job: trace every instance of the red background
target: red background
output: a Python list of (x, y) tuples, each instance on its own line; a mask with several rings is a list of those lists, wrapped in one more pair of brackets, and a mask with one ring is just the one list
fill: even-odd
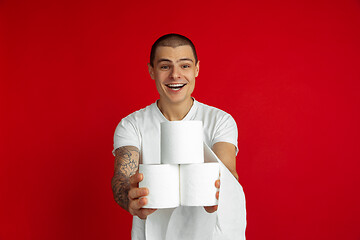
[(154, 102), (158, 96), (154, 83), (148, 75), (146, 66), (151, 45), (159, 35), (171, 32), (183, 34), (191, 38), (197, 47), (201, 67), (194, 96), (197, 100), (230, 112), (237, 122), (239, 131), (239, 153), (237, 159), (237, 170), (246, 195), (248, 217), (247, 240), (343, 239), (360, 240), (359, 148), (360, 32), (360, 2), (355, 0), (257, 1), (118, 1), (2, 0), (0, 4), (0, 138), (0, 239), (130, 239), (131, 217), (114, 202), (110, 185), (113, 169), (112, 143), (113, 133), (118, 122), (130, 113)]

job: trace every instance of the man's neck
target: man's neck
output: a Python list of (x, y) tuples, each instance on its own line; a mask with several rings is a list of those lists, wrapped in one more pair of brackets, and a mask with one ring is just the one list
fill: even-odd
[(158, 107), (162, 113), (165, 117), (167, 119), (170, 121), (179, 121), (183, 119), (187, 114), (190, 110), (193, 104), (194, 100), (191, 98), (186, 101), (181, 103), (175, 104), (171, 103), (167, 103), (163, 101), (161, 101), (161, 98), (157, 103)]

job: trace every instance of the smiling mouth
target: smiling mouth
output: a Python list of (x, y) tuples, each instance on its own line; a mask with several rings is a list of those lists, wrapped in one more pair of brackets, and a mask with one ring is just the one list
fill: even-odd
[(171, 89), (176, 91), (179, 90), (185, 86), (187, 84), (166, 84), (167, 87)]

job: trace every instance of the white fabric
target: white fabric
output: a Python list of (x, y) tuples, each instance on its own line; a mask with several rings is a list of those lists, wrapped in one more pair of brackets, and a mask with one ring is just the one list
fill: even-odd
[[(160, 164), (160, 123), (163, 122), (168, 121), (163, 115), (155, 102), (147, 107), (133, 113), (122, 119), (115, 130), (114, 139), (114, 150), (123, 146), (135, 146), (141, 151), (141, 163), (146, 164)], [(204, 142), (211, 148), (216, 142), (227, 142), (231, 143), (237, 147), (237, 139), (238, 135), (236, 123), (232, 117), (227, 113), (219, 109), (206, 105), (194, 100), (193, 106), (183, 120), (198, 120), (203, 122), (204, 134)]]
[[(245, 230), (246, 222), (244, 193), (240, 185), (225, 166), (220, 161), (221, 182), (221, 186), (218, 209), (215, 213), (210, 214), (205, 211), (203, 207), (180, 207), (173, 209), (160, 209), (149, 215), (146, 221), (142, 220), (137, 217), (133, 217), (132, 240), (170, 239), (174, 240), (179, 239), (204, 239), (208, 240), (233, 239), (245, 239)], [(122, 119), (115, 130), (114, 139), (114, 150), (123, 146), (134, 146), (140, 149), (140, 162), (144, 164), (160, 164), (160, 123), (168, 120), (163, 116), (155, 102), (145, 108), (135, 112)], [(233, 118), (225, 112), (216, 108), (206, 105), (194, 100), (194, 104), (183, 120), (199, 120), (203, 122), (204, 132), (203, 138), (206, 145), (211, 147), (218, 142), (226, 142), (231, 143), (235, 146), (237, 151), (237, 127)]]
[(199, 240), (245, 240), (246, 219), (245, 196), (242, 188), (235, 178), (220, 160), (216, 156), (209, 147), (205, 145), (205, 162), (219, 162), (220, 166), (220, 178), (221, 184), (218, 208), (217, 212), (209, 214), (205, 211), (203, 207), (179, 207), (175, 209), (161, 209), (148, 216), (146, 223), (146, 240), (153, 240), (163, 239), (168, 240), (190, 240), (194, 239)]

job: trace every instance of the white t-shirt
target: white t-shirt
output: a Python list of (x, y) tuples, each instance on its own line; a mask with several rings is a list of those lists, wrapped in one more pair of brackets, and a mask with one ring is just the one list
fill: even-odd
[[(117, 148), (125, 146), (136, 146), (140, 151), (140, 162), (144, 164), (160, 164), (160, 123), (168, 121), (163, 115), (155, 102), (147, 107), (133, 113), (122, 119), (115, 130), (114, 139), (114, 145), (113, 154)], [(232, 143), (236, 148), (236, 153), (238, 152), (237, 143), (238, 133), (236, 123), (232, 117), (227, 113), (219, 109), (204, 104), (199, 102), (194, 99), (193, 105), (188, 113), (182, 121), (193, 120), (198, 120), (203, 122), (203, 141), (211, 148), (216, 142), (225, 142)], [(132, 239), (145, 239), (145, 221), (133, 216)], [(167, 214), (165, 209), (162, 214)], [(173, 210), (170, 210), (169, 216)]]
[[(114, 147), (113, 154), (116, 148), (124, 146), (136, 146), (141, 152), (142, 163), (147, 164), (160, 164), (160, 122), (168, 121), (164, 116), (159, 109), (156, 102), (146, 107), (133, 113), (122, 119), (115, 130), (114, 139)], [(211, 148), (216, 142), (225, 142), (232, 143), (236, 148), (237, 153), (237, 141), (238, 133), (236, 123), (231, 115), (219, 109), (204, 104), (194, 100), (193, 105), (188, 113), (182, 121), (191, 120), (198, 120), (203, 122), (204, 135), (203, 136), (204, 142)]]

